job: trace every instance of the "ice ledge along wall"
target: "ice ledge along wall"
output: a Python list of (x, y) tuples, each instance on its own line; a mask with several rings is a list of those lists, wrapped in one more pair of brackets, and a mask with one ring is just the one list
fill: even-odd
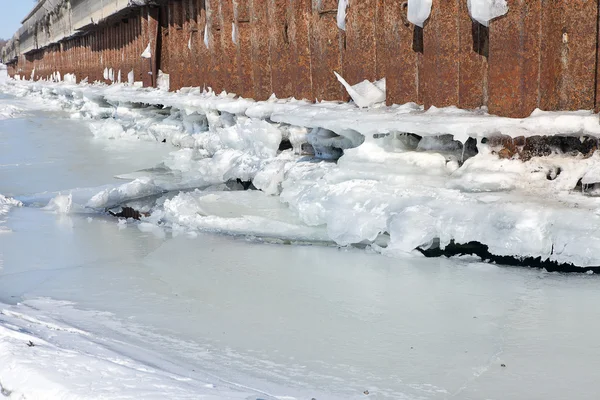
[[(599, 23), (598, 0), (508, 0), (509, 14), (492, 21), (489, 28), (472, 21), (467, 11), (467, 0), (433, 0), (432, 14), (422, 29), (407, 22), (407, 0), (350, 0), (344, 32), (336, 24), (338, 0), (172, 0), (168, 1), (120, 0), (44, 0), (46, 4), (34, 13), (4, 50), (10, 74), (36, 79), (45, 78), (56, 72), (75, 74), (78, 79), (105, 80), (104, 70), (112, 68), (115, 81), (120, 70), (124, 82), (133, 70), (135, 79), (153, 87), (159, 70), (170, 75), (170, 90), (188, 86), (211, 87), (218, 92), (224, 90), (262, 101), (274, 93), (280, 98), (291, 97), (322, 100), (347, 100), (347, 95), (332, 73), (336, 70), (351, 83), (387, 77), (387, 104), (413, 102), (440, 107), (454, 105), (463, 108), (488, 106), (490, 113), (512, 117), (525, 117), (538, 107), (545, 110), (599, 109), (598, 61)], [(149, 44), (153, 56), (149, 59), (139, 57)]]

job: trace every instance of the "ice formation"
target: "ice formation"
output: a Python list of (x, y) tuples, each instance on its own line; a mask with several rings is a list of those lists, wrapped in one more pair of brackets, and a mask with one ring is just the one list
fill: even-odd
[[(201, 230), (275, 238), (281, 240), (371, 245), (376, 250), (390, 254), (408, 253), (418, 248), (443, 248), (452, 243), (484, 243), (497, 256), (535, 257), (582, 266), (600, 265), (600, 237), (595, 230), (600, 223), (600, 199), (596, 197), (600, 184), (600, 156), (595, 151), (600, 132), (597, 115), (589, 111), (563, 112), (534, 112), (529, 118), (511, 119), (488, 115), (485, 110), (467, 111), (452, 107), (426, 110), (415, 104), (388, 107), (378, 104), (362, 109), (351, 103), (320, 103), (274, 98), (261, 102), (187, 88), (176, 93), (120, 85), (78, 85), (62, 83), (9, 81), (6, 91), (59, 105), (81, 118), (89, 118), (91, 130), (100, 139), (149, 140), (181, 146), (155, 169), (120, 177), (130, 182), (101, 189), (73, 192), (73, 205), (101, 211), (108, 207), (126, 205), (148, 212), (142, 223), (155, 225), (157, 234), (165, 229), (187, 232)], [(520, 148), (512, 153), (500, 152), (502, 143), (518, 138)], [(368, 84), (384, 92), (384, 82)], [(543, 145), (539, 136), (557, 137)], [(239, 192), (252, 186), (260, 191)]]
[(338, 80), (345, 88), (357, 106), (364, 108), (372, 106), (378, 103), (384, 103), (386, 99), (385, 78), (374, 83), (366, 80), (355, 85), (351, 85), (335, 71), (334, 74)]
[(410, 22), (420, 27), (423, 27), (425, 22), (429, 17), (431, 13), (432, 4), (432, 0), (408, 0), (408, 12), (407, 17)]
[(337, 25), (339, 29), (344, 30), (346, 29), (346, 14), (349, 3), (349, 0), (338, 0), (337, 19)]
[(0, 194), (0, 234), (4, 233), (9, 232), (9, 229), (3, 225), (5, 222), (5, 218), (11, 208), (23, 206), (21, 202), (16, 200), (9, 197), (5, 197), (4, 195)]
[(141, 55), (142, 58), (150, 59), (152, 56), (151, 48), (151, 44), (149, 42), (147, 46), (147, 47)]
[(467, 4), (469, 12), (472, 18), (484, 26), (488, 26), (491, 20), (506, 14), (509, 10), (506, 0), (467, 0)]

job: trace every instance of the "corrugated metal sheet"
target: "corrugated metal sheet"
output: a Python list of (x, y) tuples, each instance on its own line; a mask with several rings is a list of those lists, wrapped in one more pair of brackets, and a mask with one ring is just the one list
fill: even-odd
[[(515, 117), (527, 116), (537, 107), (548, 110), (598, 108), (600, 72), (598, 67), (598, 2), (594, 0), (509, 0), (509, 14), (491, 22), (489, 29), (470, 19), (465, 0), (433, 0), (432, 14), (422, 29), (407, 21), (407, 0), (370, 0), (352, 1), (348, 10), (345, 31), (338, 28), (336, 21), (338, 0), (160, 0), (154, 7), (127, 0), (44, 0), (24, 21), (23, 25), (2, 52), (3, 60), (10, 62), (10, 73), (44, 79), (55, 72), (76, 74), (78, 79), (105, 80), (105, 69), (125, 81), (132, 70), (135, 80), (147, 86), (155, 86), (159, 71), (169, 74), (172, 91), (186, 86), (209, 87), (263, 100), (272, 95), (322, 100), (347, 100), (348, 96), (332, 73), (337, 71), (351, 83), (387, 77), (387, 104), (413, 102), (441, 107), (451, 105), (467, 108), (488, 106), (491, 113)], [(149, 44), (153, 56), (149, 59), (140, 56)]]

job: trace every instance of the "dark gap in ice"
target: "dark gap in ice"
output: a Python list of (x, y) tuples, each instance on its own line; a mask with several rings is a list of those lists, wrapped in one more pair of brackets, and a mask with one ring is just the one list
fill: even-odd
[(131, 207), (122, 207), (120, 212), (116, 212), (112, 210), (107, 210), (108, 214), (109, 214), (114, 217), (123, 218), (129, 219), (140, 220), (142, 216), (146, 217), (150, 214), (141, 212)]
[(416, 249), (428, 258), (443, 257), (441, 256), (449, 257), (469, 255), (474, 255), (480, 258), (485, 262), (509, 266), (526, 267), (540, 269), (544, 269), (550, 272), (577, 273), (585, 273), (590, 271), (594, 273), (600, 273), (600, 267), (596, 266), (586, 267), (579, 267), (569, 263), (561, 263), (549, 260), (542, 260), (541, 257), (530, 257), (500, 256), (490, 253), (488, 246), (479, 242), (471, 242), (464, 244), (458, 244), (452, 241), (443, 249), (439, 247), (425, 249), (421, 248)]
[(241, 191), (254, 190), (258, 190), (254, 185), (252, 181), (245, 181), (239, 178), (238, 178), (234, 180), (233, 179), (226, 182), (225, 184), (227, 188), (228, 189), (232, 191)]
[(293, 149), (293, 146), (289, 139), (283, 139), (280, 144), (279, 149), (279, 151), (283, 151)]
[(546, 176), (547, 178), (547, 180), (554, 180), (562, 173), (562, 169), (559, 167), (553, 167), (548, 171)]

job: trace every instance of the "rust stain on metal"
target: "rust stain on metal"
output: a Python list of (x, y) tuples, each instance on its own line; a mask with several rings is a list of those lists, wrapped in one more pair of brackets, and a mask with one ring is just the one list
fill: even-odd
[(596, 73), (596, 66), (598, 10), (597, 2), (585, 0), (559, 0), (551, 3), (543, 2), (541, 12), (541, 50), (539, 107), (546, 110), (558, 109), (573, 110), (594, 108)]
[(232, 0), (224, 0), (219, 3), (220, 9), (220, 24), (222, 33), (220, 37), (221, 40), (220, 45), (222, 56), (221, 61), (224, 67), (223, 71), (226, 78), (223, 89), (231, 93), (239, 93), (239, 89), (241, 84), (238, 69), (237, 44), (234, 43), (234, 8)]
[(289, 31), (290, 22), (289, 21), (291, 13), (288, 12), (288, 7), (293, 7), (293, 3), (289, 4), (288, 0), (269, 0), (268, 8), (269, 46), (269, 58), (271, 66), (271, 85), (273, 93), (280, 98), (285, 98), (294, 96), (294, 92), (292, 87), (292, 83), (291, 50)]
[(510, 12), (506, 15), (495, 20), (490, 26), (488, 101), (489, 113), (512, 117), (526, 117), (538, 106), (538, 90), (540, 59), (540, 24), (541, 0), (508, 0)]
[(294, 97), (301, 99), (313, 99), (311, 68), (311, 53), (309, 35), (309, 29), (312, 16), (312, 0), (298, 0), (290, 3), (288, 11), (288, 17), (289, 23), (287, 32), (289, 41), (290, 53), (290, 60), (289, 65), (291, 78), (292, 80), (291, 84)]
[(376, 8), (378, 0), (364, 0), (360, 2), (351, 2), (349, 8), (347, 9), (345, 39), (343, 46), (344, 53), (343, 60), (343, 77), (351, 84), (355, 84), (365, 80), (373, 81), (378, 78), (376, 71), (376, 62), (377, 58), (376, 53)]
[(312, 77), (313, 97), (319, 100), (344, 100), (348, 97), (334, 75), (333, 70), (343, 75), (341, 46), (343, 46), (342, 37), (337, 26), (336, 14), (332, 12), (328, 12), (334, 4), (338, 3), (334, 1), (327, 1), (313, 0), (313, 11), (312, 15), (310, 36), (311, 44), (311, 71)]
[(271, 81), (271, 63), (269, 50), (268, 13), (267, 9), (268, 5), (264, 0), (250, 0), (251, 50), (252, 69), (254, 81), (254, 98), (257, 100), (265, 100), (269, 98), (273, 92)]
[(252, 50), (251, 46), (252, 34), (250, 23), (250, 15), (249, 0), (233, 0), (234, 17), (237, 34), (236, 54), (237, 70), (237, 74), (240, 84), (238, 91), (239, 95), (246, 98), (250, 98), (254, 96), (254, 78), (252, 66)]
[(459, 53), (458, 57), (460, 65), (459, 70), (458, 107), (469, 109), (477, 108), (486, 105), (485, 90), (485, 85), (487, 81), (487, 72), (488, 66), (487, 61), (489, 37), (488, 28), (471, 19), (469, 15), (466, 2), (460, 0), (459, 4), (458, 17), (459, 31), (458, 35), (459, 45), (458, 49)]
[(459, 0), (433, 0), (432, 12), (423, 29), (424, 36), (423, 45), (423, 68), (420, 77), (423, 81), (423, 94), (424, 104), (426, 109), (431, 106), (442, 107), (458, 104), (459, 70), (459, 22), (458, 18)]
[(419, 65), (418, 61), (419, 53), (414, 49), (415, 27), (408, 20), (406, 16), (407, 10), (407, 0), (384, 0), (383, 9), (384, 20), (383, 28), (384, 32), (383, 59), (387, 90), (387, 104), (402, 104), (417, 100), (419, 91), (418, 82), (418, 73)]

